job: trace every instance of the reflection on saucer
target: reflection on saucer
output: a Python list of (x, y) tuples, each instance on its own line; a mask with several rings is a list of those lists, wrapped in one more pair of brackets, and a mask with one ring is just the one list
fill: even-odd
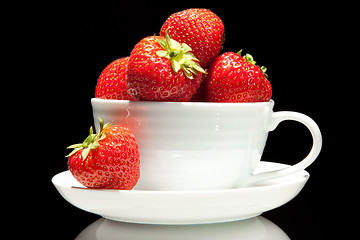
[(201, 239), (212, 240), (236, 240), (241, 239), (262, 240), (266, 239), (289, 240), (290, 238), (276, 225), (262, 216), (240, 221), (222, 223), (190, 225), (159, 225), (139, 224), (119, 222), (101, 218), (90, 225), (79, 234), (76, 240), (140, 240), (148, 240), (152, 239), (161, 240), (197, 240)]

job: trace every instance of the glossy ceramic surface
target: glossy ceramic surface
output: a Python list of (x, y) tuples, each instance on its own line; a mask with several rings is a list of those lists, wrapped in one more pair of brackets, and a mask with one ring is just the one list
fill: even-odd
[[(232, 221), (250, 218), (259, 215), (263, 212), (279, 207), (294, 198), (301, 190), (309, 178), (309, 174), (304, 170), (299, 172), (280, 178), (263, 182), (259, 185), (243, 188), (220, 190), (188, 191), (155, 191), (133, 190), (128, 191), (124, 190), (95, 190), (83, 188), (73, 177), (69, 171), (62, 172), (54, 176), (52, 181), (59, 192), (68, 202), (79, 208), (92, 213), (100, 215), (105, 218), (125, 222), (155, 224), (190, 224), (211, 223)], [(266, 162), (260, 162), (258, 170), (262, 172), (272, 171), (288, 167), (288, 165)]]
[[(245, 187), (257, 182), (290, 174), (303, 170), (315, 160), (321, 149), (321, 136), (320, 131), (315, 122), (305, 115), (294, 112), (273, 112), (274, 101), (257, 103), (237, 103), (173, 102), (153, 102), (93, 99), (91, 100), (96, 127), (98, 128), (98, 117), (103, 118), (105, 122), (111, 122), (130, 128), (134, 134), (139, 147), (141, 162), (141, 176), (135, 188), (137, 190), (204, 190), (227, 189), (239, 187)], [(285, 120), (292, 120), (301, 122), (309, 129), (313, 137), (314, 143), (313, 147), (307, 158), (295, 165), (285, 170), (255, 175), (253, 174), (259, 163), (267, 140), (268, 132), (274, 130), (279, 123)]]

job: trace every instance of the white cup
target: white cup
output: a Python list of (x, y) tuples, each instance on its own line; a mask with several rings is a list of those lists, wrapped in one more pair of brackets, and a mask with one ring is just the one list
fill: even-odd
[[(132, 131), (139, 146), (140, 158), (140, 178), (134, 189), (141, 190), (163, 190), (167, 191), (196, 190), (209, 190), (245, 187), (261, 181), (284, 176), (303, 170), (315, 160), (321, 150), (322, 140), (320, 131), (316, 123), (309, 117), (300, 113), (287, 111), (273, 112), (274, 101), (255, 103), (216, 103), (194, 102), (156, 102), (94, 99), (91, 100), (96, 129), (100, 129), (98, 120), (100, 116), (104, 121), (127, 127)], [(260, 160), (267, 140), (268, 132), (274, 130), (281, 121), (292, 120), (302, 123), (310, 130), (313, 140), (313, 146), (307, 157), (295, 165), (276, 171), (253, 174)]]

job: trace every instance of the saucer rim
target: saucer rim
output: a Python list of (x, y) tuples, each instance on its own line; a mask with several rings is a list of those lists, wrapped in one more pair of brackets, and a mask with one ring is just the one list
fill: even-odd
[(181, 102), (159, 101), (143, 101), (129, 100), (107, 99), (98, 98), (94, 97), (96, 98), (91, 98), (91, 102), (102, 104), (104, 103), (107, 104), (117, 104), (121, 103), (134, 104), (141, 104), (151, 106), (155, 106), (158, 104), (166, 105), (185, 106), (212, 106), (216, 107), (221, 106), (245, 106), (262, 105), (275, 104), (275, 100), (271, 99), (269, 101), (257, 102), (243, 102), (239, 103), (235, 102)]
[[(160, 191), (138, 190), (108, 190), (78, 189), (72, 187), (71, 184), (77, 184), (81, 186), (68, 170), (57, 174), (52, 178), (52, 182), (62, 197), (71, 204), (78, 208), (91, 213), (99, 215), (107, 219), (124, 222), (146, 224), (175, 225), (203, 224), (236, 221), (251, 218), (279, 207), (290, 201), (298, 195), (305, 185), (310, 175), (307, 171), (303, 170), (293, 174), (273, 180), (264, 181), (262, 186), (255, 186), (240, 188), (215, 190), (179, 191)], [(290, 165), (267, 162), (266, 164), (279, 167)], [(63, 184), (58, 183), (63, 180)], [(262, 169), (266, 171), (270, 169)]]

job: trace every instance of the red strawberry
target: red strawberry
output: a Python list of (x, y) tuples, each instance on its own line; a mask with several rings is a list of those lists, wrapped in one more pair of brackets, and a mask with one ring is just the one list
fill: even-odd
[(129, 94), (127, 90), (127, 77), (126, 73), (129, 57), (125, 57), (116, 60), (109, 64), (102, 72), (99, 77), (96, 88), (95, 94), (96, 98), (108, 99), (129, 100), (135, 100)]
[(201, 82), (201, 76), (205, 71), (198, 65), (197, 60), (191, 52), (191, 48), (186, 44), (181, 44), (173, 40), (166, 33), (166, 37), (153, 36), (142, 39), (133, 49), (130, 56), (127, 73), (127, 84), (130, 94), (137, 100), (164, 101), (188, 101), (198, 88)]
[(205, 81), (207, 98), (207, 101), (214, 102), (262, 102), (270, 100), (272, 93), (271, 86), (265, 73), (266, 68), (257, 66), (251, 55), (247, 54), (243, 57), (240, 56), (241, 52), (236, 53), (230, 52), (224, 53), (216, 58), (210, 65)]
[(165, 36), (165, 31), (168, 31), (169, 36), (180, 43), (185, 43), (191, 47), (196, 58), (199, 59), (199, 63), (201, 67), (206, 68), (219, 53), (222, 48), (222, 44), (224, 40), (224, 26), (220, 18), (213, 12), (207, 9), (188, 9), (171, 15), (165, 22), (161, 29), (160, 34), (161, 36)]
[(129, 129), (119, 126), (109, 126), (112, 124), (104, 124), (100, 118), (100, 130), (98, 134), (94, 134), (91, 126), (89, 135), (82, 144), (73, 144), (67, 148), (75, 148), (69, 155), (68, 166), (70, 171), (77, 181), (89, 188), (108, 189), (131, 190), (136, 184), (140, 175), (140, 164), (138, 147), (134, 137)]
[[(202, 81), (199, 87), (195, 93), (194, 94), (189, 101), (192, 102), (206, 102), (206, 97), (205, 80), (207, 75), (205, 74), (203, 74), (202, 77)], [(207, 72), (207, 68), (205, 71)]]

